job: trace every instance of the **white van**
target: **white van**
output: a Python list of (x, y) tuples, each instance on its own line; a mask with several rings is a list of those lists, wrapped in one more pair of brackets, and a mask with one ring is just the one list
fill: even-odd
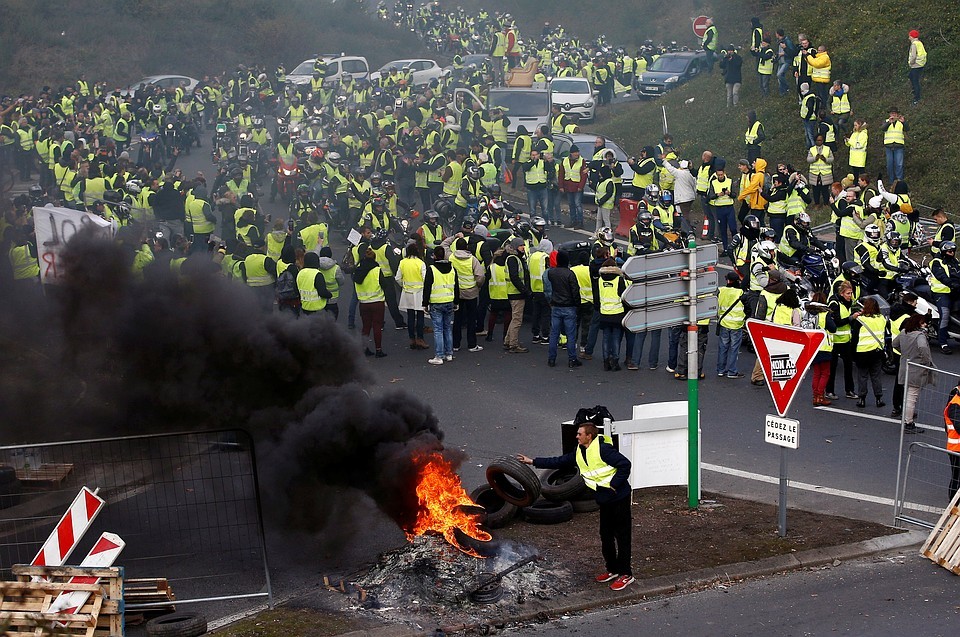
[[(349, 56), (333, 54), (322, 54), (321, 59), (325, 61), (327, 66), (324, 82), (328, 84), (339, 82), (344, 73), (348, 73), (355, 79), (369, 79), (369, 66), (365, 57), (359, 56)], [(310, 58), (300, 63), (297, 67), (287, 74), (287, 85), (299, 86), (310, 83), (313, 73), (315, 58)]]
[(509, 120), (508, 137), (511, 143), (515, 139), (518, 126), (523, 125), (531, 134), (542, 125), (550, 125), (552, 99), (551, 93), (545, 84), (535, 85), (531, 88), (511, 87), (493, 88), (489, 89), (486, 103), (468, 89), (462, 88), (455, 89), (452, 107), (459, 117), (462, 104), (482, 103), (486, 109), (501, 108)]

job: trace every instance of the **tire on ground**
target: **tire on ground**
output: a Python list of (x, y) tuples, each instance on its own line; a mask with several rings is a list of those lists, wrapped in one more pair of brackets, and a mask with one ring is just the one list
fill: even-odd
[(568, 521), (572, 519), (574, 512), (572, 504), (568, 501), (556, 502), (544, 499), (541, 499), (532, 505), (522, 509), (522, 514), (525, 520), (531, 523), (538, 524), (556, 524)]
[(588, 490), (578, 470), (550, 469), (540, 475), (541, 489), (541, 495), (549, 500), (558, 501), (571, 500), (581, 495)]
[(598, 511), (600, 507), (594, 498), (589, 498), (591, 499), (572, 500), (571, 504), (575, 513), (586, 513)]
[(146, 632), (151, 637), (198, 637), (207, 633), (207, 621), (205, 617), (196, 613), (184, 612), (176, 612), (151, 619), (146, 625)]
[(506, 501), (516, 506), (523, 507), (532, 505), (540, 496), (541, 487), (539, 478), (531, 468), (513, 457), (506, 456), (497, 459), (486, 468), (486, 478), (496, 493)]
[(518, 507), (506, 501), (495, 492), (489, 484), (484, 484), (474, 489), (470, 494), (471, 499), (486, 510), (485, 526), (492, 529), (501, 528), (511, 521), (519, 511)]

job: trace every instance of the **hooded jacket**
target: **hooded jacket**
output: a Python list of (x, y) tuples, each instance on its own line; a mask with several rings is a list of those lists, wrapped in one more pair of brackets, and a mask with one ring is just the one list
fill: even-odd
[(765, 181), (765, 170), (767, 166), (766, 160), (762, 158), (758, 158), (755, 162), (754, 171), (749, 174), (749, 182), (741, 190), (738, 196), (738, 200), (743, 201), (747, 201), (749, 208), (756, 210), (761, 210), (765, 208), (767, 204), (767, 200), (763, 197), (763, 192)]
[(327, 271), (333, 268), (337, 268), (335, 276), (338, 286), (342, 289), (345, 283), (345, 278), (342, 270), (338, 268), (338, 264), (333, 258), (324, 256), (319, 258), (319, 269), (322, 271)]
[[(434, 279), (432, 267), (436, 267), (441, 273), (446, 274), (450, 273), (452, 269), (451, 261), (443, 260), (441, 261), (434, 261), (431, 265), (426, 268), (426, 273), (424, 278), (423, 297), (423, 303), (424, 307), (430, 306), (431, 291)], [(460, 291), (458, 278), (454, 277), (454, 305), (458, 304), (460, 300)]]
[[(613, 266), (602, 266), (599, 270), (599, 277), (593, 280), (593, 300), (595, 312), (599, 313), (599, 308), (601, 307), (600, 292), (600, 281), (612, 281), (616, 280), (618, 286), (617, 291), (618, 295), (622, 295), (626, 288), (626, 282), (622, 275), (622, 271), (619, 267)], [(602, 324), (614, 324), (619, 325), (624, 316), (625, 310), (617, 314), (610, 315), (606, 314), (599, 314), (599, 322)]]

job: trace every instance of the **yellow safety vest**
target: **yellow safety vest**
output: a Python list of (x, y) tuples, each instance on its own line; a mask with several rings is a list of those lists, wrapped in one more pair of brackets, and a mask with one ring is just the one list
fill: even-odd
[(546, 184), (546, 170), (542, 159), (536, 161), (526, 173), (525, 181), (527, 185)]
[(583, 162), (583, 157), (578, 157), (577, 161), (571, 164), (569, 156), (563, 159), (563, 166), (565, 181), (579, 182), (581, 174)]
[(739, 330), (744, 326), (746, 318), (744, 306), (740, 301), (743, 293), (742, 289), (735, 287), (724, 287), (719, 289), (718, 294), (718, 316), (724, 316), (720, 321), (720, 325), (725, 328), (733, 330)]
[(618, 279), (608, 280), (601, 278), (598, 280), (599, 290), (600, 313), (604, 315), (617, 315), (623, 313), (623, 307), (618, 290)]
[(491, 300), (505, 300), (508, 298), (507, 285), (507, 272), (506, 267), (493, 263), (490, 268), (489, 295)]
[(950, 288), (945, 282), (941, 282), (933, 273), (933, 268), (934, 264), (939, 263), (947, 273), (949, 273), (949, 269), (939, 256), (938, 258), (932, 259), (929, 265), (931, 273), (928, 277), (928, 283), (930, 286), (931, 292), (947, 294), (951, 292)]
[(580, 474), (588, 488), (595, 491), (600, 487), (610, 488), (612, 480), (616, 473), (616, 468), (605, 463), (602, 459), (600, 453), (600, 445), (601, 437), (597, 436), (586, 449), (586, 458), (579, 447), (574, 451)]
[(314, 312), (323, 310), (327, 304), (327, 299), (320, 296), (315, 284), (317, 275), (322, 273), (319, 269), (311, 268), (304, 268), (297, 274), (296, 281), (298, 289), (300, 293), (301, 304), (301, 308), (306, 311)]
[(570, 268), (574, 273), (577, 278), (580, 291), (581, 300), (581, 304), (592, 304), (592, 284), (589, 266), (585, 265), (578, 265)]
[(435, 265), (430, 265), (433, 275), (433, 279), (429, 303), (434, 304), (453, 303), (455, 299), (455, 287), (457, 276), (456, 270), (452, 268), (449, 272), (445, 273), (441, 272)]
[(880, 350), (884, 348), (884, 336), (887, 320), (884, 316), (880, 315), (874, 316), (862, 316), (857, 319), (861, 324), (856, 350), (859, 353)]
[(467, 290), (471, 290), (477, 287), (477, 281), (473, 269), (473, 256), (465, 258), (457, 257), (456, 254), (452, 254), (450, 260), (454, 271), (456, 272), (461, 293)]
[[(833, 340), (837, 344), (841, 344), (850, 342), (852, 335), (852, 327), (848, 324), (842, 326), (838, 324)], [(842, 302), (836, 301), (837, 306), (839, 309), (839, 315), (841, 320), (849, 318), (852, 313), (852, 309)]]
[(655, 163), (653, 158), (644, 158), (635, 164), (634, 175), (632, 181), (632, 185), (636, 188), (645, 188), (653, 183), (654, 176), (656, 169), (646, 174), (641, 174), (636, 170), (650, 163)]
[(249, 287), (261, 287), (274, 284), (274, 279), (265, 268), (266, 255), (262, 254), (253, 254), (247, 256), (244, 261), (246, 272), (246, 282)]
[(513, 149), (513, 155), (516, 162), (525, 163), (530, 160), (530, 154), (532, 147), (532, 138), (528, 135), (518, 135), (515, 141)]
[(8, 256), (13, 272), (13, 279), (20, 280), (35, 279), (39, 277), (40, 272), (38, 259), (30, 255), (28, 245), (11, 247), (8, 252)]
[(331, 296), (327, 303), (335, 303), (339, 296), (339, 284), (337, 281), (336, 277), (339, 267), (335, 265), (333, 267), (320, 270), (324, 278), (327, 289), (330, 292)]
[(360, 303), (369, 303), (386, 300), (380, 283), (381, 271), (380, 267), (373, 267), (362, 281), (355, 283), (357, 298)]
[(419, 257), (409, 257), (402, 260), (399, 265), (399, 268), (402, 280), (402, 288), (404, 292), (414, 293), (423, 289), (424, 281), (424, 277), (423, 273), (424, 267), (424, 263)]
[[(205, 202), (203, 199), (194, 197), (186, 202), (186, 215), (193, 228), (193, 232), (197, 234), (209, 234), (213, 232), (215, 228), (215, 224), (207, 219), (203, 213)], [(279, 251), (277, 251), (277, 257), (279, 257)], [(268, 238), (268, 248), (269, 246), (269, 236)]]
[(926, 63), (927, 59), (927, 53), (923, 44), (920, 40), (915, 40), (916, 50), (916, 62), (919, 67), (924, 67)]
[(845, 92), (838, 97), (835, 93), (832, 97), (831, 104), (831, 112), (834, 114), (845, 114), (850, 112), (851, 110), (848, 94)]
[(832, 173), (831, 165), (827, 163), (827, 159), (831, 158), (832, 152), (828, 146), (824, 145), (820, 149), (818, 153), (816, 146), (810, 148), (808, 152), (812, 153), (816, 155), (819, 154), (824, 156), (824, 159), (818, 159), (810, 164), (810, 174), (815, 175), (826, 175)]
[(868, 137), (868, 131), (865, 129), (851, 133), (847, 141), (847, 145), (850, 149), (849, 154), (849, 162), (850, 166), (864, 168), (866, 164)]
[(458, 161), (451, 161), (448, 165), (452, 172), (450, 179), (444, 182), (443, 189), (444, 194), (451, 195), (456, 195), (459, 191), (459, 190), (463, 176), (463, 167)]
[(905, 141), (903, 125), (900, 121), (894, 121), (884, 132), (884, 145), (886, 146), (895, 144), (904, 145)]
[(761, 126), (761, 122), (758, 120), (746, 131), (745, 136), (745, 142), (747, 145), (751, 145), (755, 143), (758, 137)]
[(793, 324), (793, 317), (794, 309), (784, 305), (776, 304), (772, 316), (772, 322), (776, 324), (789, 326)]
[[(732, 188), (732, 181), (729, 176), (722, 180), (719, 179), (715, 176), (710, 179), (710, 187), (716, 195), (725, 189), (729, 192)], [(729, 206), (735, 204), (731, 194), (726, 195), (721, 195), (710, 201), (710, 204), (714, 206)]]
[(529, 258), (530, 286), (532, 292), (544, 292), (544, 286), (542, 277), (547, 268), (548, 255), (544, 252), (537, 251), (532, 253)]

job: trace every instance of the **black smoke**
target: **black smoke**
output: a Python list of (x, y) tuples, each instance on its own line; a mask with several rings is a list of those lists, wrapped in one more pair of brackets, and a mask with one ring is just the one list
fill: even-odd
[(132, 251), (120, 244), (79, 233), (65, 248), (66, 281), (43, 303), (3, 303), (0, 309), (0, 330), (8, 341), (0, 354), (8, 384), (0, 400), (0, 421), (21, 427), (5, 427), (4, 442), (21, 443), (74, 438), (239, 428), (250, 432), (256, 443), (261, 482), (268, 519), (281, 521), (289, 528), (312, 531), (322, 528), (331, 490), (357, 489), (403, 528), (410, 524), (418, 506), (412, 486), (424, 454), (438, 451), (459, 465), (460, 458), (442, 447), (443, 434), (429, 406), (399, 391), (372, 396), (365, 388), (371, 379), (356, 341), (329, 320), (294, 320), (281, 314), (264, 315), (247, 287), (219, 276), (206, 254), (184, 264), (182, 280), (165, 266), (150, 268), (141, 282), (131, 275)]

